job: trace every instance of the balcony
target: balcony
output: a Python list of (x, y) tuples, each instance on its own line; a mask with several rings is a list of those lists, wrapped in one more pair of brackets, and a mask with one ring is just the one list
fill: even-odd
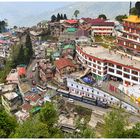
[(118, 40), (122, 40), (124, 43), (124, 41), (128, 43), (132, 43), (132, 44), (140, 46), (140, 42), (136, 41), (137, 40), (128, 39), (122, 36), (117, 37)]
[(131, 24), (127, 23), (123, 23), (124, 28), (125, 27), (128, 27), (136, 29), (140, 29), (140, 25)]
[(127, 48), (131, 50), (137, 50), (139, 52), (140, 52), (140, 48), (136, 47), (138, 48), (135, 49), (134, 46), (131, 46), (125, 45), (122, 43), (117, 43), (118, 46), (123, 46), (121, 47)]

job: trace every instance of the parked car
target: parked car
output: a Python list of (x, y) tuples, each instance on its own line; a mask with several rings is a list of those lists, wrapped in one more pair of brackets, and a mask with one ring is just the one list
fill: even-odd
[(36, 83), (33, 79), (32, 81), (32, 84), (35, 85), (36, 85)]
[(68, 102), (72, 102), (73, 104), (74, 100), (70, 98), (69, 97)]
[(32, 69), (32, 71), (33, 73), (36, 69), (34, 66)]

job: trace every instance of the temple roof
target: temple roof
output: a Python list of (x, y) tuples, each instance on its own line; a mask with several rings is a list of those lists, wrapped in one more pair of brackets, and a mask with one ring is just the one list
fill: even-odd
[(130, 22), (135, 23), (140, 23), (140, 17), (139, 17), (136, 15), (131, 15), (126, 19), (124, 19), (122, 20)]

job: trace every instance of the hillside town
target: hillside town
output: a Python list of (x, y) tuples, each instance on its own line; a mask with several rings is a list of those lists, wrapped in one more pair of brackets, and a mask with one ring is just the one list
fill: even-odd
[[(119, 26), (123, 27), (119, 29), (115, 22), (110, 20), (103, 14), (94, 18), (86, 17), (78, 18), (79, 10), (74, 11), (75, 18), (71, 19), (67, 18), (66, 14), (52, 15), (51, 20), (47, 21), (42, 21), (32, 27), (14, 27), (0, 32), (0, 88), (1, 106), (6, 113), (15, 118), (18, 123), (22, 125), (28, 120), (43, 110), (44, 106), (52, 103), (57, 108), (58, 118), (58, 123), (56, 124), (64, 134), (64, 138), (74, 137), (72, 134), (80, 135), (80, 130), (76, 124), (76, 120), (80, 119), (80, 123), (84, 124), (84, 120), (87, 120), (87, 125), (94, 129), (97, 137), (102, 137), (101, 128), (105, 124), (104, 116), (113, 110), (123, 110), (123, 114), (129, 114), (129, 119), (128, 119), (130, 130), (138, 122), (140, 122), (140, 40), (139, 33), (140, 19), (139, 15), (135, 15), (130, 12), (128, 16), (122, 19)], [(137, 6), (140, 2), (137, 2), (136, 7), (138, 12)]]

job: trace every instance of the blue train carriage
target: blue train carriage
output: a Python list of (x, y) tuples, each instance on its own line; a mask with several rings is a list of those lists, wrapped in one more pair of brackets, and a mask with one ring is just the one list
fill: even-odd
[(96, 99), (91, 98), (83, 96), (82, 98), (82, 102), (87, 103), (92, 105), (96, 105), (97, 103), (96, 104)]
[(109, 107), (107, 102), (105, 101), (103, 101), (97, 100), (96, 103), (97, 106), (104, 108), (108, 108)]
[(68, 91), (66, 91), (62, 89), (57, 89), (56, 92), (57, 90), (58, 94), (63, 96), (64, 97), (70, 98), (69, 97), (70, 92)]

